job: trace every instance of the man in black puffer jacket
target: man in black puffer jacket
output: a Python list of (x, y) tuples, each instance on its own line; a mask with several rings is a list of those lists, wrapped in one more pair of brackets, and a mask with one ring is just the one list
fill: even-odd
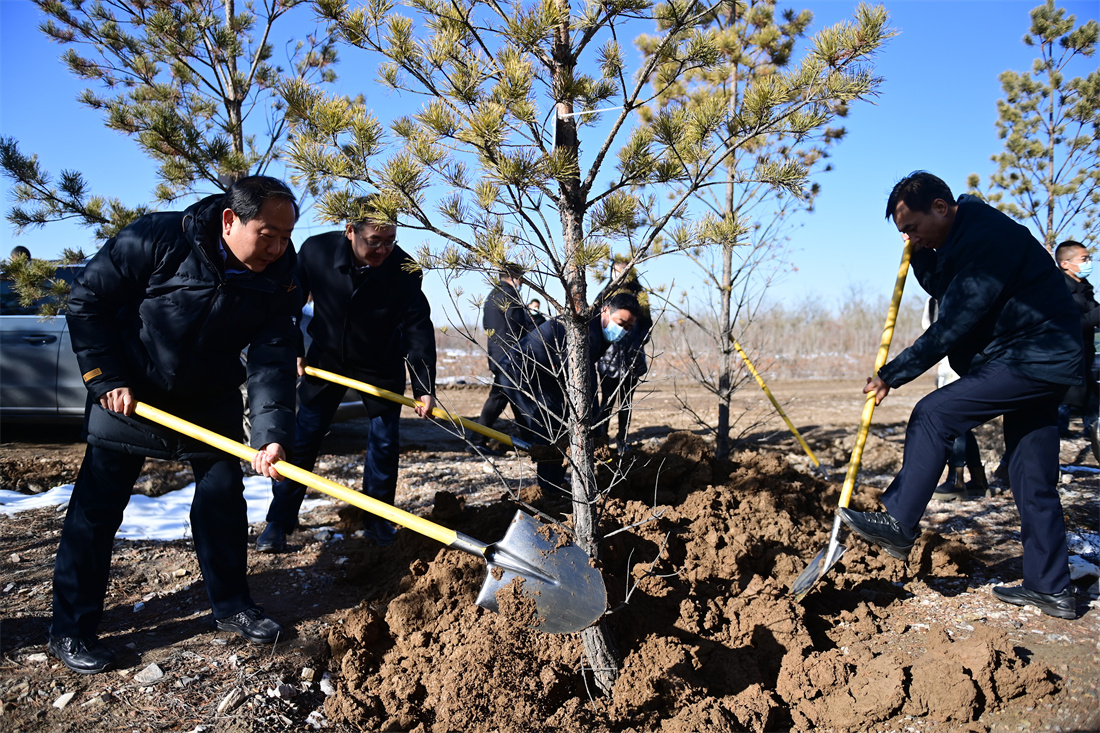
[[(294, 253), (289, 240), (299, 212), (292, 192), (277, 179), (252, 175), (233, 184), (225, 193), (208, 197), (182, 212), (155, 213), (140, 218), (106, 243), (90, 261), (71, 291), (67, 319), (73, 345), (90, 396), (84, 424), (88, 448), (71, 496), (55, 563), (53, 613), (49, 649), (71, 669), (87, 674), (103, 671), (114, 663), (114, 653), (96, 639), (107, 587), (113, 540), (146, 457), (191, 461), (197, 483), (190, 516), (196, 552), (217, 626), (257, 643), (273, 643), (282, 629), (252, 601), (247, 584), (247, 512), (240, 460), (133, 415), (138, 399), (238, 441), (243, 438), (241, 384), (248, 380), (253, 445), (259, 448), (252, 466), (263, 475), (277, 477), (273, 464), (284, 459), (293, 431), (295, 361), (298, 339), (295, 323), (302, 302), (293, 277)], [(247, 373), (240, 357), (248, 348)]]
[[(373, 195), (358, 200), (361, 218), (340, 230), (310, 237), (303, 243), (298, 260), (297, 278), (306, 296), (312, 296), (314, 312), (308, 328), (313, 343), (298, 372), (303, 375), (306, 364), (400, 394), (404, 392), (406, 367), (411, 377), (413, 395), (420, 401), (415, 411), (424, 418), (430, 417), (434, 404), (436, 356), (434, 328), (430, 318), (430, 306), (422, 290), (422, 273), (409, 255), (396, 245), (397, 231), (395, 225), (379, 223)], [(368, 417), (363, 483), (365, 494), (393, 505), (398, 479), (400, 404), (362, 394)], [(299, 404), (292, 461), (301, 468), (311, 470), (346, 387), (304, 375), (299, 387)], [(298, 526), (298, 513), (306, 490), (300, 483), (284, 480), (275, 482), (265, 530), (257, 540), (257, 551), (276, 552), (284, 550), (286, 534)], [(396, 534), (393, 524), (370, 514), (363, 525), (368, 537), (381, 547), (393, 543)]]
[(1024, 554), (1022, 587), (994, 586), (993, 596), (1016, 605), (1035, 605), (1050, 616), (1075, 618), (1075, 598), (1070, 582), (1064, 520), (1057, 487), (1059, 471), (1058, 405), (1068, 386), (1078, 383), (1082, 353), (1080, 317), (1061, 274), (1047, 251), (1024, 226), (976, 198), (965, 194), (956, 202), (944, 181), (921, 170), (897, 183), (888, 200), (886, 214), (913, 246), (912, 267), (923, 288), (939, 303), (939, 317), (914, 343), (868, 379), (864, 393), (874, 393), (877, 405), (892, 389), (911, 381), (947, 356), (960, 378), (919, 400), (907, 425), (903, 466), (881, 498), (887, 512), (874, 514), (841, 509), (838, 514), (856, 532), (898, 559), (906, 559), (919, 534), (919, 522), (932, 496), (956, 436), (1002, 414), (1012, 491), (1019, 510)]

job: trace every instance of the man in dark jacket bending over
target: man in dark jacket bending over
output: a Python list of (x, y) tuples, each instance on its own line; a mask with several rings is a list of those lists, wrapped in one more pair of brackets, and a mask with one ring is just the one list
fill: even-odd
[[(209, 196), (183, 212), (155, 213), (142, 217), (108, 241), (90, 261), (72, 289), (67, 319), (73, 345), (90, 397), (85, 419), (87, 450), (70, 501), (55, 562), (53, 612), (49, 650), (73, 670), (85, 674), (104, 671), (114, 663), (114, 653), (96, 639), (107, 588), (113, 540), (146, 456), (191, 461), (197, 483), (190, 515), (196, 551), (217, 627), (258, 643), (273, 643), (282, 629), (254, 604), (247, 585), (247, 513), (240, 460), (132, 415), (138, 399), (238, 441), (243, 439), (241, 384), (248, 378), (253, 444), (259, 449), (252, 466), (264, 476), (279, 477), (272, 464), (283, 459), (293, 431), (295, 363), (298, 338), (294, 324), (301, 304), (293, 278), (294, 253), (289, 240), (299, 212), (293, 194), (280, 180), (254, 175), (234, 183), (224, 195)], [(247, 374), (239, 355), (248, 347)]]
[[(552, 319), (526, 335), (517, 348), (507, 354), (502, 367), (505, 389), (512, 404), (516, 407), (524, 440), (534, 445), (546, 446), (558, 443), (567, 433), (568, 402), (564, 387), (566, 378), (563, 367), (567, 357), (565, 325), (558, 319)], [(614, 295), (588, 323), (589, 381), (593, 391), (591, 404), (580, 408), (588, 411), (589, 424), (593, 424), (598, 416), (598, 396), (596, 392), (596, 363), (611, 344), (625, 337), (634, 328), (642, 310), (633, 294), (623, 292)], [(544, 493), (565, 488), (565, 470), (559, 457), (555, 460), (538, 460), (537, 465), (537, 481)]]
[(1085, 245), (1068, 239), (1057, 246), (1054, 253), (1056, 263), (1062, 271), (1068, 288), (1079, 311), (1084, 352), (1081, 368), (1082, 383), (1068, 390), (1059, 411), (1059, 428), (1061, 433), (1069, 435), (1069, 424), (1071, 413), (1075, 412), (1082, 416), (1087, 435), (1097, 417), (1097, 386), (1092, 373), (1095, 350), (1094, 342), (1095, 330), (1100, 324), (1100, 304), (1096, 301), (1093, 287), (1087, 279), (1092, 272), (1092, 258)]
[(1080, 317), (1062, 276), (1049, 254), (1022, 225), (970, 195), (955, 200), (945, 182), (926, 172), (917, 172), (897, 183), (888, 200), (886, 214), (913, 245), (912, 267), (923, 288), (940, 303), (939, 317), (917, 340), (870, 379), (864, 390), (880, 402), (891, 390), (919, 376), (946, 355), (960, 378), (919, 400), (907, 425), (903, 466), (882, 497), (886, 512), (876, 514), (840, 509), (841, 518), (857, 533), (899, 559), (905, 559), (919, 534), (919, 522), (934, 491), (954, 438), (1002, 414), (1010, 479), (1020, 516), (1024, 559), (1023, 585), (993, 588), (995, 597), (1016, 605), (1035, 605), (1048, 615), (1075, 619), (1075, 598), (1069, 575), (1064, 522), (1058, 491), (1058, 405), (1068, 386), (1077, 383), (1082, 355)]
[[(314, 313), (308, 328), (313, 342), (298, 372), (303, 375), (306, 364), (401, 394), (405, 390), (407, 365), (419, 416), (430, 417), (434, 404), (436, 357), (434, 328), (430, 316), (430, 306), (422, 290), (422, 274), (405, 251), (396, 246), (398, 229), (393, 224), (379, 223), (374, 196), (359, 198), (360, 219), (339, 230), (307, 238), (300, 248), (297, 273), (304, 295), (313, 297)], [(362, 394), (369, 418), (363, 477), (364, 494), (394, 504), (399, 464), (399, 425), (401, 405)], [(292, 461), (302, 469), (313, 469), (323, 439), (347, 388), (306, 375), (301, 381)], [(286, 534), (296, 529), (305, 486), (285, 479), (275, 483), (265, 529), (257, 541), (256, 549), (265, 553), (284, 550)], [(396, 530), (390, 522), (369, 514), (364, 525), (366, 536), (380, 546), (392, 544)]]

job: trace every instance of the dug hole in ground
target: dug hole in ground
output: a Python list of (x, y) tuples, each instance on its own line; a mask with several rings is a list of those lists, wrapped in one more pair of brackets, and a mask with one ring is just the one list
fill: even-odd
[[(827, 542), (863, 403), (860, 380), (803, 380), (769, 384), (831, 476), (823, 480), (757, 389), (742, 388), (734, 412), (762, 418), (729, 462), (714, 461), (712, 444), (695, 433), (670, 383), (648, 384), (639, 398), (627, 481), (616, 486), (600, 526), (605, 533), (638, 524), (606, 540), (602, 562), (612, 613), (607, 619), (625, 662), (611, 695), (595, 694), (578, 635), (542, 635), (474, 605), (485, 563), (402, 529), (391, 548), (375, 548), (354, 533), (359, 518), (333, 503), (306, 512), (284, 555), (250, 554), (252, 596), (290, 632), (274, 648), (255, 646), (211, 627), (205, 592), (189, 541), (118, 540), (101, 636), (121, 653), (122, 669), (90, 677), (74, 675), (45, 653), (52, 565), (63, 514), (52, 506), (0, 517), (2, 731), (276, 731), (321, 728), (338, 731), (562, 731), (570, 733), (605, 731), (1094, 731), (1100, 729), (1100, 614), (1084, 592), (1096, 578), (1081, 578), (1076, 621), (1053, 618), (993, 599), (991, 586), (1020, 582), (1019, 517), (1009, 493), (969, 502), (932, 502), (908, 562), (896, 561), (843, 530), (847, 553), (800, 603), (788, 594), (789, 585)], [(517, 505), (503, 499), (510, 488), (545, 513), (560, 517), (570, 510), (563, 498), (539, 496), (530, 460), (512, 455), (486, 461), (463, 452), (463, 442), (421, 419), (405, 418), (398, 506), (484, 541), (500, 539)], [(3, 489), (44, 490), (74, 478), (83, 449), (77, 438), (6, 430), (0, 450)], [(852, 507), (869, 511), (901, 462), (905, 418), (933, 383), (924, 379), (893, 392), (876, 413)], [(1084, 439), (1062, 441), (1062, 497), (1072, 552), (1095, 564), (1100, 542), (1097, 465)], [(351, 421), (334, 426), (316, 472), (348, 486), (360, 485), (362, 427)], [(155, 495), (190, 482), (185, 465), (150, 461), (138, 490)], [(440, 401), (450, 411), (474, 417), (486, 396), (484, 388), (441, 390)], [(996, 422), (977, 431), (990, 473), (1004, 447)], [(701, 392), (687, 397), (699, 406), (711, 399)]]

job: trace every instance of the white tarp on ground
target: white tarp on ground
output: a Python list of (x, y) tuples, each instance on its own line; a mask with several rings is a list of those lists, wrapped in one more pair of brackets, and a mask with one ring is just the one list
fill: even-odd
[[(189, 513), (195, 490), (194, 483), (156, 498), (142, 495), (133, 495), (126, 509), (122, 524), (116, 537), (134, 540), (142, 539), (165, 540), (183, 539), (191, 537)], [(37, 495), (28, 495), (0, 489), (0, 515), (10, 515), (26, 510), (48, 506), (62, 507), (68, 503), (73, 485), (63, 485)], [(257, 476), (245, 477), (245, 498), (247, 503), (249, 523), (263, 522), (272, 496), (270, 479)], [(307, 498), (302, 507), (302, 512), (332, 501), (327, 499)]]

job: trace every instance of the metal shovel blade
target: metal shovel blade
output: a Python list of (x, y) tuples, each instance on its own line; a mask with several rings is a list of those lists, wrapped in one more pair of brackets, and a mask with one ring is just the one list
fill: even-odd
[(476, 601), (479, 606), (507, 616), (516, 622), (545, 633), (568, 633), (580, 631), (597, 621), (605, 612), (607, 603), (606, 589), (601, 574), (593, 565), (590, 556), (549, 525), (543, 524), (523, 512), (516, 512), (503, 539), (489, 546), (485, 555), (489, 570)]
[(821, 577), (828, 573), (828, 572), (844, 554), (847, 549), (838, 543), (830, 556), (830, 545), (823, 547), (810, 563), (795, 580), (790, 589), (790, 593), (797, 601), (801, 601)]

